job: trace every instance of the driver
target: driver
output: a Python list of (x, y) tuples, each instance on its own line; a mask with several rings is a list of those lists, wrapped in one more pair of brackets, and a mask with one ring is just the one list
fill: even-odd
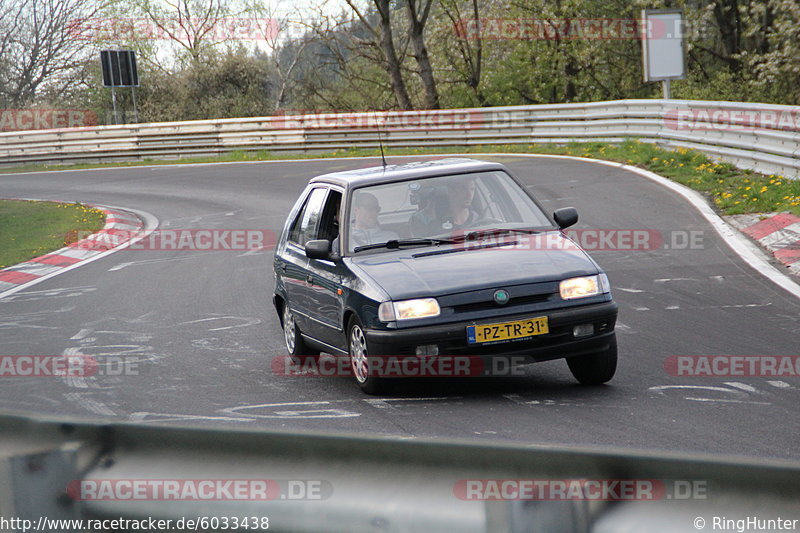
[(398, 239), (398, 235), (391, 231), (384, 230), (380, 227), (378, 219), (381, 209), (377, 197), (370, 193), (364, 192), (359, 192), (355, 194), (353, 201), (353, 213), (349, 235), (351, 249), (359, 246), (377, 243), (383, 243), (391, 240)]

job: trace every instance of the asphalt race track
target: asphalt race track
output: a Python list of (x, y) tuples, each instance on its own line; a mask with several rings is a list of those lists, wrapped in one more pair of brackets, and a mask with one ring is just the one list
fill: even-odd
[[(504, 162), (531, 186), (548, 210), (574, 205), (582, 216), (578, 228), (657, 230), (667, 238), (656, 250), (603, 250), (590, 252), (607, 271), (620, 309), (618, 331), (620, 362), (616, 378), (607, 386), (587, 389), (576, 384), (563, 360), (528, 366), (523, 377), (407, 380), (390, 398), (367, 397), (347, 378), (280, 377), (271, 371), (270, 360), (285, 353), (279, 321), (272, 307), (272, 251), (157, 251), (123, 250), (0, 300), (0, 355), (81, 354), (136, 363), (136, 373), (76, 379), (52, 377), (0, 378), (0, 410), (72, 418), (96, 418), (152, 424), (191, 424), (386, 435), (402, 438), (430, 437), (682, 451), (800, 459), (800, 381), (796, 378), (675, 377), (664, 370), (665, 359), (677, 355), (800, 355), (800, 301), (745, 264), (681, 196), (627, 171), (586, 162), (508, 157), (487, 158)], [(0, 175), (0, 197), (78, 201), (140, 210), (157, 216), (161, 229), (267, 229), (279, 232), (288, 211), (309, 178), (324, 172), (377, 164), (374, 159), (149, 167)], [(686, 234), (696, 237), (693, 250), (684, 246)]]

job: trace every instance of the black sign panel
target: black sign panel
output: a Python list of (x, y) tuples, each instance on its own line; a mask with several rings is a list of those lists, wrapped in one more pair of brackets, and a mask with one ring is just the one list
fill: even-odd
[(136, 61), (135, 52), (128, 50), (106, 50), (100, 52), (103, 78), (103, 85), (106, 87), (139, 87), (139, 82)]

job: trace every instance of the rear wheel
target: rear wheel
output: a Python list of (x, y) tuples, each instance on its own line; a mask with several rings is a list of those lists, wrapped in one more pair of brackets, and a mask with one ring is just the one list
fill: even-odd
[(308, 347), (302, 338), (300, 330), (295, 320), (294, 315), (287, 302), (283, 307), (283, 326), (285, 342), (288, 354), (302, 361), (310, 358), (315, 359), (319, 357), (320, 351)]
[(384, 380), (377, 376), (371, 375), (370, 368), (370, 356), (365, 334), (362, 325), (354, 316), (350, 321), (348, 328), (348, 339), (349, 353), (353, 374), (357, 385), (367, 394), (378, 394), (384, 387)]
[(617, 363), (617, 345), (616, 338), (614, 335), (607, 350), (601, 352), (575, 357), (567, 358), (567, 362), (570, 370), (574, 377), (583, 385), (599, 385), (607, 382), (611, 380), (615, 374)]

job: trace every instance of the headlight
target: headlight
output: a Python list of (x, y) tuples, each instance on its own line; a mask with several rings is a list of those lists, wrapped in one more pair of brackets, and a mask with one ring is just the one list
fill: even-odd
[(607, 291), (605, 290), (608, 284), (607, 280), (601, 280), (599, 275), (573, 278), (561, 281), (559, 288), (562, 299), (567, 300), (594, 296)]
[(440, 312), (439, 304), (435, 298), (425, 298), (393, 302), (385, 302), (381, 304), (378, 309), (378, 316), (381, 321), (385, 322), (438, 316)]

